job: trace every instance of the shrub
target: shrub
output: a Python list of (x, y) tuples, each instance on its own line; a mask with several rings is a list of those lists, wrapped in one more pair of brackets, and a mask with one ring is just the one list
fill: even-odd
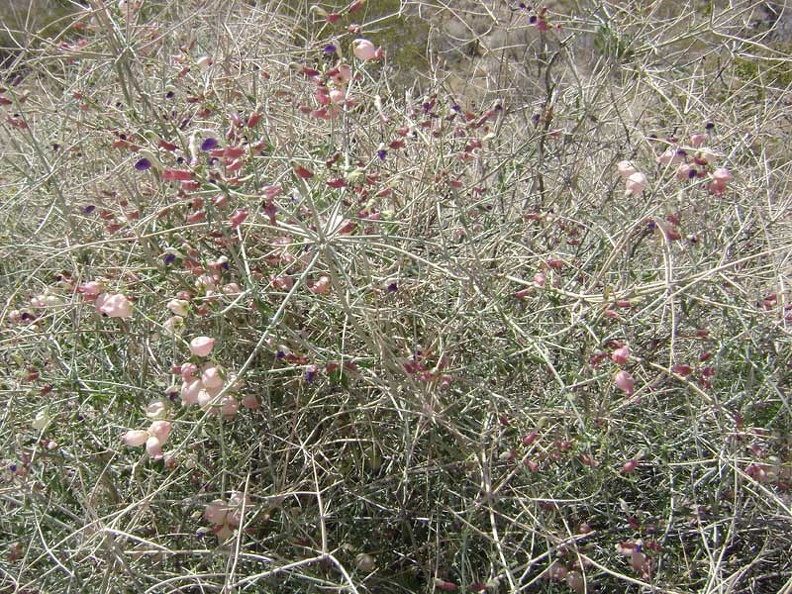
[[(746, 55), (760, 45), (780, 71), (789, 64), (764, 33), (746, 29), (746, 11), (712, 5), (708, 15), (682, 4), (560, 3), (553, 7), (461, 2), (455, 9), (427, 3), (332, 4), (214, 2), (90, 4), (61, 35), (29, 48), (2, 86), (2, 241), (4, 452), (2, 543), (6, 553), (4, 580), (18, 591), (190, 592), (244, 589), (272, 592), (589, 591), (780, 591), (789, 580), (790, 411), (788, 154), (783, 79), (745, 72)], [(429, 33), (451, 17), (469, 25), (480, 48), (447, 70), (430, 47), (421, 79), (406, 88), (398, 77), (421, 66), (414, 53), (400, 62), (390, 23), (424, 14)]]

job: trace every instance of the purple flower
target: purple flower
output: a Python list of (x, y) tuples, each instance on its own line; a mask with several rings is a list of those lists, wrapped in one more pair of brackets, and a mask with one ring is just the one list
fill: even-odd
[(203, 151), (210, 151), (217, 147), (218, 143), (216, 139), (211, 137), (204, 139), (199, 148)]
[(328, 54), (332, 54), (336, 52), (336, 48), (333, 44), (329, 44), (324, 47), (324, 52)]
[(706, 124), (705, 128), (707, 131), (711, 131), (715, 127), (714, 123), (710, 122)]
[(380, 149), (377, 151), (377, 155), (380, 160), (383, 161), (386, 159), (387, 153), (384, 149)]
[(145, 158), (141, 158), (136, 162), (134, 166), (137, 171), (144, 171), (150, 169), (152, 165), (149, 159)]
[(393, 282), (388, 285), (387, 290), (389, 292), (396, 292), (398, 289), (397, 283), (395, 282)]
[(175, 254), (171, 253), (168, 253), (164, 255), (163, 260), (164, 264), (167, 265), (173, 263), (176, 258)]
[(94, 211), (96, 207), (93, 205), (88, 205), (84, 207), (81, 210), (83, 214), (90, 214)]

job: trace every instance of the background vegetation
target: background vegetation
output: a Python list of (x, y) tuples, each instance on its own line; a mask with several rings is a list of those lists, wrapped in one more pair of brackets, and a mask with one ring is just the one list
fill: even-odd
[[(2, 438), (0, 591), (39, 592), (787, 592), (792, 585), (792, 455), (790, 394), (790, 61), (782, 6), (756, 2), (566, 2), (543, 6), (501, 2), (248, 2), (104, 3), (97, 0), (48, 26), (8, 25), (8, 57), (0, 90), (0, 249)], [(370, 61), (354, 50), (356, 38), (370, 39), (385, 55)]]

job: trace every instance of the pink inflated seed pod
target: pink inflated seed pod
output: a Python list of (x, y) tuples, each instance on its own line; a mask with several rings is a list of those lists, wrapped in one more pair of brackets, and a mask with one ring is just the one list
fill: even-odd
[(644, 173), (636, 172), (627, 177), (625, 181), (625, 185), (626, 191), (624, 195), (636, 197), (640, 195), (646, 188), (648, 181)]
[(377, 59), (377, 49), (372, 42), (366, 39), (356, 39), (353, 43), (353, 54), (359, 59), (363, 61), (372, 61)]
[(189, 347), (192, 354), (201, 357), (207, 357), (212, 351), (215, 344), (215, 339), (210, 337), (200, 336), (193, 339), (190, 343)]
[(614, 382), (617, 387), (624, 392), (629, 395), (630, 395), (634, 392), (635, 380), (630, 373), (624, 370), (620, 370), (615, 374), (614, 378)]

